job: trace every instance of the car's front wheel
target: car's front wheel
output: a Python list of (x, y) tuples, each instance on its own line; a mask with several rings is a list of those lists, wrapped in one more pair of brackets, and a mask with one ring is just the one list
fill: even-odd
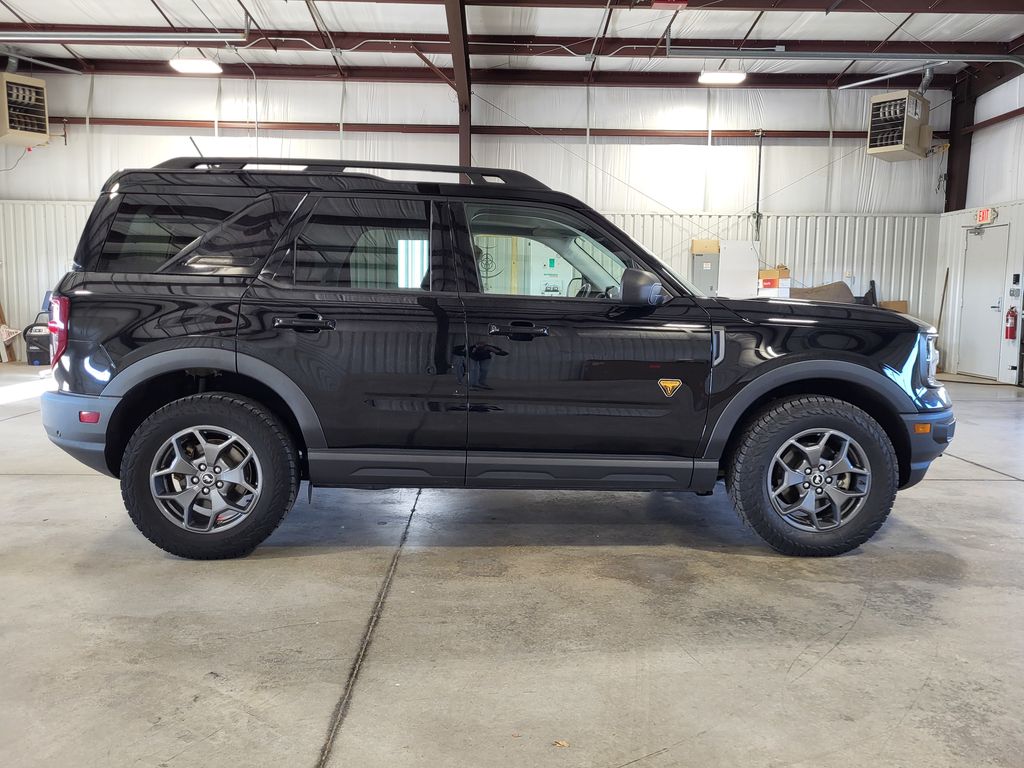
[(132, 521), (151, 542), (174, 555), (193, 559), (221, 559), (247, 555), (274, 531), (294, 503), (299, 482), (297, 455), (288, 432), (274, 415), (257, 402), (229, 393), (205, 393), (177, 399), (153, 413), (139, 426), (127, 445), (121, 467), (122, 496)]
[(898, 463), (892, 443), (883, 428), (866, 412), (847, 402), (830, 397), (804, 396), (773, 402), (747, 424), (725, 473), (728, 491), (741, 518), (773, 548), (787, 555), (828, 556), (841, 554), (859, 547), (881, 527), (892, 507), (898, 485)]

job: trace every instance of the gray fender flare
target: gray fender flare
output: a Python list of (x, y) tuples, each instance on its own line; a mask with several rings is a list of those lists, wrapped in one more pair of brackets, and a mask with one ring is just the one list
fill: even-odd
[(322, 449), (328, 447), (321, 423), (315, 409), (307, 396), (286, 374), (264, 361), (226, 349), (207, 347), (190, 347), (161, 351), (132, 364), (119, 373), (107, 384), (102, 393), (104, 397), (122, 397), (135, 387), (161, 374), (190, 369), (208, 368), (233, 372), (253, 378), (274, 390), (290, 408), (299, 426), (308, 449)]
[(805, 360), (786, 364), (766, 372), (747, 382), (740, 391), (728, 404), (714, 425), (708, 424), (708, 436), (702, 455), (705, 459), (720, 459), (731, 434), (746, 412), (755, 401), (767, 393), (781, 386), (802, 380), (819, 379), (828, 379), (861, 386), (882, 399), (897, 413), (915, 413), (917, 409), (911, 397), (896, 383), (882, 374), (867, 367), (850, 362), (833, 360)]

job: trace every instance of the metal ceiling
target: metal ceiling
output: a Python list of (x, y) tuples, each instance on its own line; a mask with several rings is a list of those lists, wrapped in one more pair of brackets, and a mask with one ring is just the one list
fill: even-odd
[[(633, 87), (697, 87), (695, 72), (742, 56), (750, 87), (832, 87), (907, 67), (907, 63), (951, 62), (937, 69), (936, 87), (952, 87), (952, 75), (970, 61), (978, 68), (995, 61), (1024, 62), (1024, 3), (1020, 0), (785, 0), (691, 0), (685, 9), (655, 7), (650, 0), (612, 0), (609, 11), (607, 0), (465, 0), (465, 52), (450, 42), (444, 0), (394, 0), (388, 3), (345, 0), (275, 3), (252, 0), (130, 0), (118, 3), (116, 25), (110, 24), (110, 4), (102, 0), (0, 0), (0, 49), (82, 72), (176, 76), (165, 63), (174, 55), (203, 55), (220, 60), (226, 76), (367, 81), (433, 82), (454, 77), (453, 61), (467, 55), (472, 82), (515, 85), (603, 85)], [(915, 78), (893, 78), (889, 85), (901, 88)]]

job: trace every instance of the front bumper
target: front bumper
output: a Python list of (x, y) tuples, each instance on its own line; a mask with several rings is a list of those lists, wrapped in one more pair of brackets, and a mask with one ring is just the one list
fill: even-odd
[[(48, 436), (53, 443), (87, 466), (109, 476), (113, 476), (107, 465), (105, 456), (106, 434), (113, 413), (121, 399), (117, 397), (90, 396), (55, 392), (44, 392), (41, 397), (41, 414), (43, 424)], [(78, 417), (81, 411), (99, 412), (100, 416), (98, 423), (82, 423)]]
[[(931, 413), (902, 414), (902, 418), (908, 435), (910, 448), (910, 469), (908, 478), (901, 484), (901, 488), (908, 488), (920, 482), (924, 477), (932, 461), (943, 453), (954, 437), (956, 425), (955, 416), (951, 408)], [(927, 433), (918, 433), (915, 428), (917, 424), (927, 424), (931, 427)]]

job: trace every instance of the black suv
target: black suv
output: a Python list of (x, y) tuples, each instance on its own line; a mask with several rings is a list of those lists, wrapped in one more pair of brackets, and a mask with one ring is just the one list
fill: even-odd
[[(147, 170), (120, 171), (107, 182), (80, 240), (73, 267), (53, 293), (50, 320), (56, 391), (43, 396), (43, 422), (52, 441), (91, 467), (119, 478), (129, 515), (145, 536), (169, 552), (192, 559), (247, 555), (277, 527), (294, 502), (302, 479), (315, 486), (711, 491), (722, 477), (741, 517), (777, 551), (796, 555), (836, 555), (860, 546), (883, 524), (898, 489), (916, 484), (953, 436), (955, 421), (945, 390), (936, 382), (935, 330), (909, 317), (865, 306), (773, 299), (708, 299), (589, 207), (520, 173), (500, 169), (329, 161), (180, 158)], [(367, 172), (374, 167), (431, 177), (432, 181), (394, 181)]]

